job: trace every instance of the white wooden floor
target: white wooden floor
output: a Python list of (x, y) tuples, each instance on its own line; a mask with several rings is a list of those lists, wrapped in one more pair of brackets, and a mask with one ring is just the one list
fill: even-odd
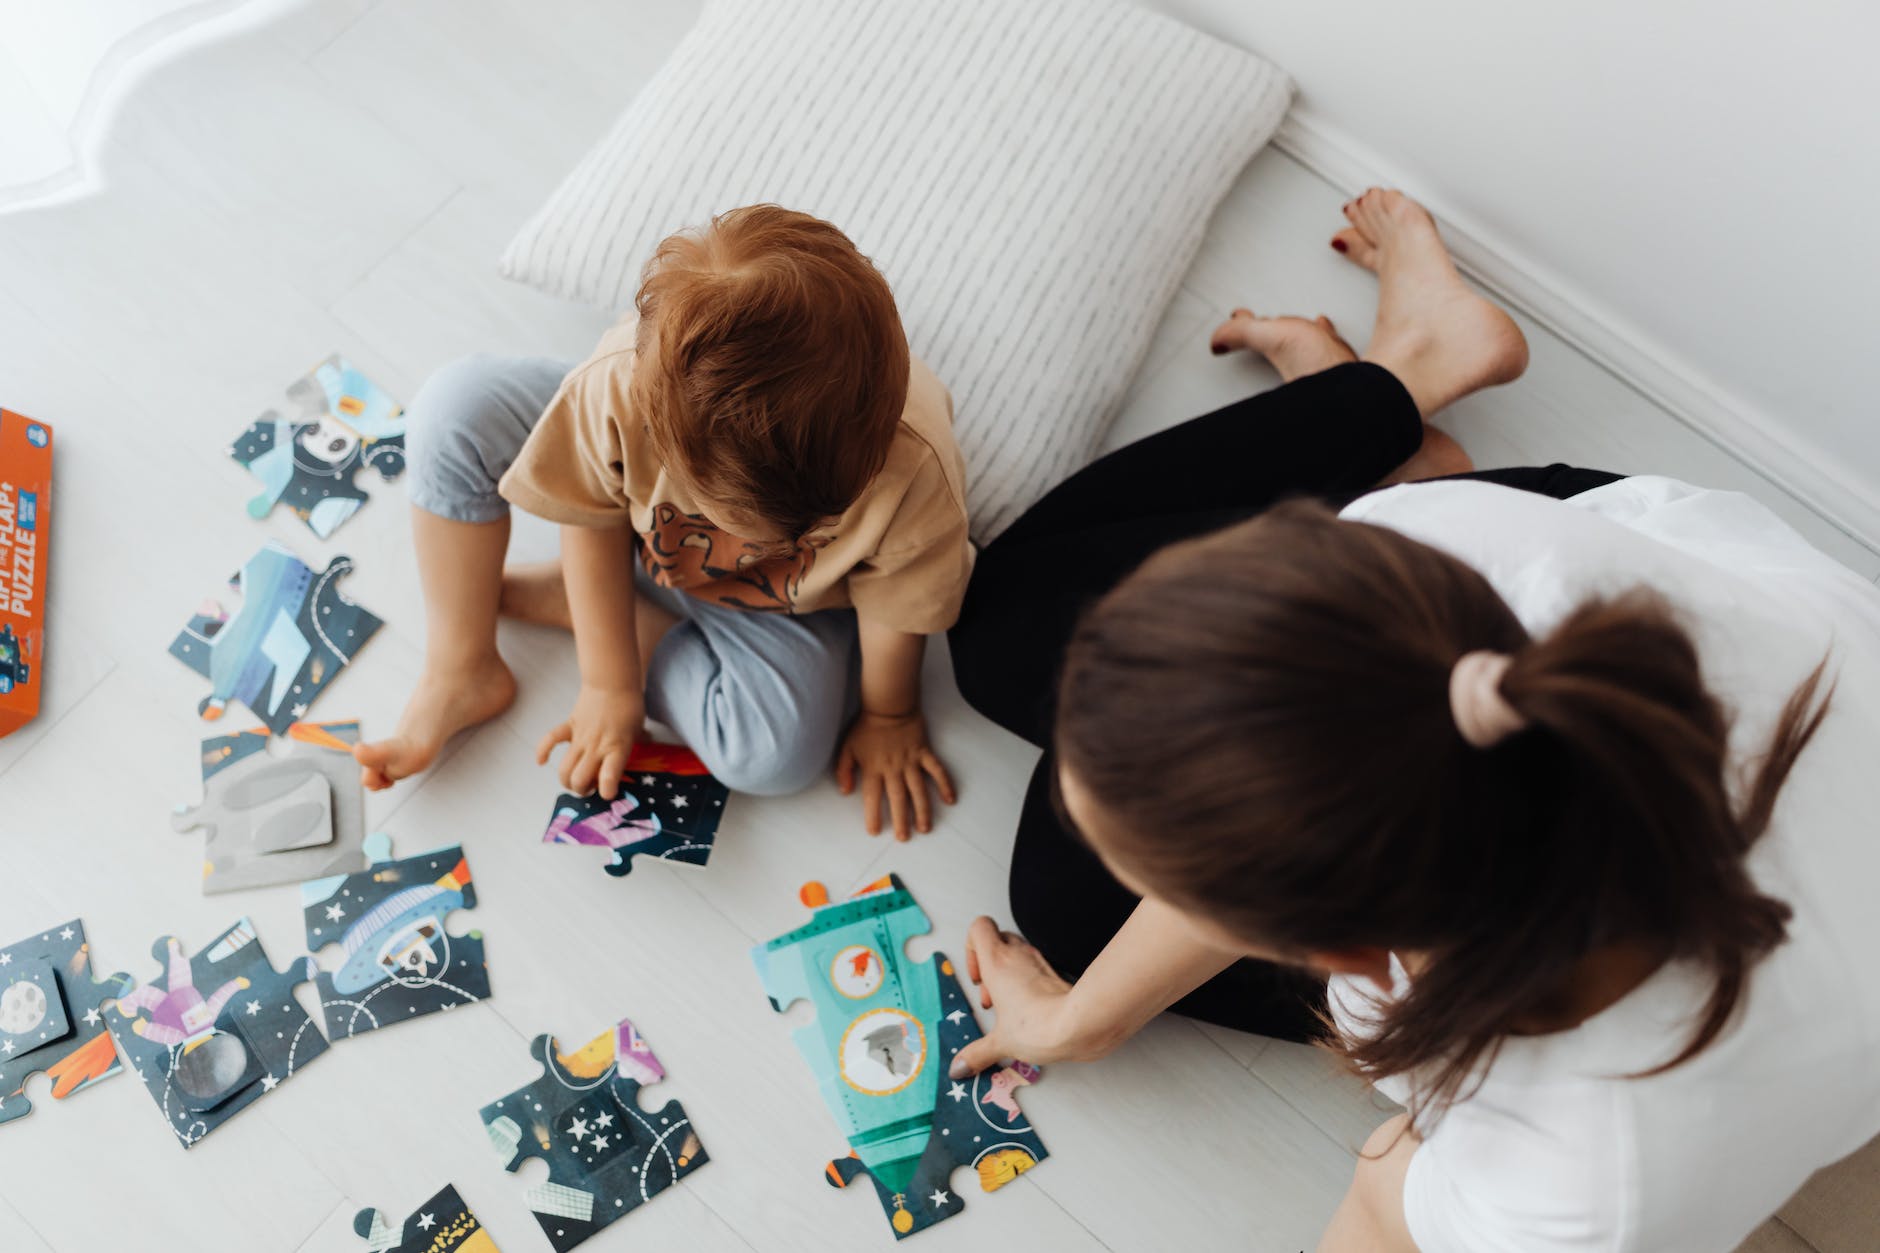
[[(419, 661), (422, 620), (401, 500), (386, 491), (324, 547), (290, 518), (246, 519), (250, 480), (221, 450), (289, 379), (337, 348), (403, 398), (447, 358), (476, 348), (581, 354), (605, 320), (500, 281), (492, 262), (507, 235), (621, 107), (686, 26), (694, 0), (332, 0), (163, 70), (138, 91), (112, 133), (104, 195), (0, 220), (0, 400), (59, 429), (47, 708), (36, 724), (0, 743), (0, 942), (82, 915), (100, 967), (151, 975), (150, 940), (172, 931), (194, 946), (247, 911), (278, 965), (298, 951), (297, 895), (286, 887), (206, 900), (198, 894), (195, 838), (169, 832), (168, 809), (196, 797), (197, 680), (163, 651), (191, 608), (268, 535), (310, 559), (346, 551), (359, 563), (348, 592), (390, 624), (314, 711), (388, 730)], [(504, 646), (525, 681), (520, 701), (420, 781), (370, 799), (369, 818), (408, 851), (463, 841), (483, 905), (456, 922), (487, 934), (495, 996), (490, 1004), (348, 1042), (201, 1145), (182, 1152), (135, 1081), (123, 1077), (56, 1105), (35, 1080), (36, 1114), (0, 1130), (0, 1248), (12, 1253), (130, 1248), (218, 1253), (353, 1250), (352, 1213), (370, 1204), (401, 1214), (453, 1181), (508, 1250), (542, 1248), (518, 1180), (498, 1170), (475, 1111), (536, 1074), (526, 1043), (540, 1030), (582, 1041), (627, 1014), (645, 1029), (672, 1076), (653, 1096), (683, 1099), (714, 1162), (592, 1243), (593, 1248), (880, 1249), (891, 1239), (872, 1196), (825, 1188), (820, 1167), (845, 1147), (751, 971), (747, 947), (801, 921), (797, 884), (818, 877), (840, 892), (893, 869), (905, 877), (936, 923), (935, 941), (954, 953), (974, 913), (1002, 913), (1010, 831), (1033, 754), (964, 709), (939, 651), (929, 658), (932, 718), (965, 797), (935, 833), (905, 847), (870, 839), (830, 785), (786, 801), (739, 801), (704, 872), (646, 865), (615, 881), (587, 851), (537, 843), (556, 786), (529, 748), (570, 703), (578, 682), (567, 637), (516, 628)], [(920, 1248), (1309, 1248), (1346, 1184), (1355, 1147), (1385, 1108), (1304, 1050), (1165, 1019), (1100, 1066), (1057, 1068), (1024, 1098), (1053, 1155), (1038, 1171), (920, 1238)], [(1168, 318), (1114, 440), (1151, 431), (1273, 381), (1253, 364), (1210, 357), (1204, 334), (1227, 308), (1330, 313), (1354, 340), (1369, 326), (1370, 282), (1323, 246), (1344, 194), (1272, 151), (1239, 184)], [(1870, 577), (1880, 560), (1547, 335), (1532, 331), (1535, 365), (1523, 383), (1458, 407), (1450, 427), (1483, 464), (1564, 460), (1670, 474), (1755, 492)], [(546, 531), (523, 528), (519, 543), (541, 552)]]

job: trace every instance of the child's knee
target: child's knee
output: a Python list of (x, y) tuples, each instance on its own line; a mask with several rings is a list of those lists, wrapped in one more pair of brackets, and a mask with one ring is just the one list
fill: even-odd
[(432, 512), (465, 520), (487, 520), (480, 515), (504, 511), (496, 490), (497, 482), (527, 436), (526, 426), (519, 429), (505, 397), (512, 362), (506, 358), (480, 353), (456, 359), (429, 376), (407, 410), (407, 451), (412, 473), (413, 502)]

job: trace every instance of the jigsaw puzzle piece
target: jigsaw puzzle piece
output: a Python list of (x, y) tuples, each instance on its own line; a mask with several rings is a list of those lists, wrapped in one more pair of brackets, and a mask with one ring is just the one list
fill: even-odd
[(322, 539), (327, 538), (368, 499), (355, 480), (360, 470), (370, 465), (387, 483), (403, 473), (405, 424), (401, 408), (383, 391), (336, 353), (286, 389), (295, 411), (290, 418), (271, 408), (239, 435), (228, 449), (230, 457), (250, 471), (261, 483), (261, 490), (246, 505), (250, 517), (263, 518), (278, 503), (285, 503)]
[(283, 738), (289, 751), (281, 757), (269, 753), (269, 730), (258, 728), (203, 740), (201, 762), (204, 801), (197, 807), (178, 807), (171, 820), (175, 831), (204, 830), (203, 892), (211, 894), (356, 871), (365, 867), (363, 800), (358, 767), (350, 753), (360, 736), (357, 722), (292, 723)]
[(298, 958), (278, 972), (269, 963), (250, 921), (244, 917), (191, 959), (175, 937), (162, 937), (151, 948), (164, 974), (119, 996), (107, 1019), (118, 1049), (140, 1076), (182, 1145), (188, 1148), (323, 1053), (328, 1042), (292, 996), (295, 985), (312, 979), (317, 970), (310, 958)]
[(89, 948), (81, 921), (75, 919), (57, 928), (0, 948), (0, 1124), (23, 1117), (33, 1109), (23, 1090), (30, 1074), (45, 1073), (52, 1083), (52, 1097), (60, 1100), (121, 1069), (102, 1014), (105, 1003), (127, 991), (133, 981), (127, 973), (98, 977), (91, 975)]
[(232, 615), (212, 601), (200, 607), (169, 647), (171, 654), (211, 681), (211, 693), (197, 707), (203, 720), (218, 720), (233, 701), (246, 704), (275, 734), (284, 734), (383, 623), (338, 592), (336, 582), (353, 568), (350, 557), (336, 556), (317, 574), (280, 545), (271, 542), (253, 555), (231, 581), (242, 602)]
[(366, 1241), (366, 1253), (500, 1253), (494, 1242), (453, 1186), (448, 1185), (410, 1216), (396, 1223), (381, 1210), (361, 1209), (354, 1219), (354, 1231)]
[(505, 1170), (515, 1172), (527, 1158), (539, 1158), (549, 1166), (549, 1182), (529, 1188), (525, 1198), (557, 1253), (577, 1245), (705, 1163), (708, 1157), (682, 1106), (674, 1100), (650, 1115), (639, 1108), (638, 1089), (664, 1078), (664, 1069), (630, 1021), (625, 1020), (577, 1050), (565, 1054), (552, 1036), (540, 1035), (530, 1049), (544, 1067), (540, 1079), (484, 1107), (479, 1114)]
[(1014, 1090), (1036, 1079), (1038, 1071), (1021, 1065), (989, 1070), (967, 1082), (944, 1079), (949, 1060), (981, 1033), (949, 959), (937, 954), (922, 964), (905, 959), (905, 941), (932, 928), (898, 877), (890, 875), (833, 904), (821, 883), (805, 884), (801, 899), (814, 911), (810, 923), (753, 950), (754, 961), (775, 1010), (807, 998), (816, 1009), (816, 1020), (792, 1033), (852, 1151), (826, 1167), (827, 1181), (839, 1188), (867, 1175), (898, 1239), (957, 1213), (964, 1205), (951, 1191), (951, 1174), (962, 1165), (975, 1168), (985, 1191), (994, 1190), (1045, 1158), (1046, 1150), (1018, 1107)]
[(704, 866), (710, 856), (729, 792), (705, 767), (696, 755), (684, 746), (649, 741), (637, 744), (623, 769), (619, 796), (611, 803), (596, 796), (559, 795), (542, 841), (605, 847), (614, 851), (606, 872), (617, 877), (630, 873), (632, 858), (641, 856)]
[(454, 937), (444, 928), (447, 914), (476, 907), (475, 887), (461, 845), (392, 861), (390, 837), (377, 832), (365, 841), (370, 864), (363, 872), (326, 878), (302, 884), (303, 918), (310, 951), (333, 943), (343, 946), (342, 965), (335, 971), (319, 971), (315, 976), (328, 1036), (343, 1038), (489, 997), (490, 989), (482, 934), (476, 930)]

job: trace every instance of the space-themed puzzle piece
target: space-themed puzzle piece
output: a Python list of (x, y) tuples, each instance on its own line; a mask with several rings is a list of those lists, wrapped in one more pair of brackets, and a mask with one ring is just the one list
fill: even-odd
[(365, 1240), (365, 1253), (501, 1253), (492, 1238), (461, 1198), (454, 1186), (448, 1185), (403, 1221), (395, 1224), (379, 1209), (360, 1210), (354, 1220), (354, 1231)]
[(505, 1169), (514, 1173), (528, 1157), (540, 1158), (549, 1166), (549, 1181), (529, 1189), (525, 1198), (557, 1253), (574, 1247), (705, 1163), (708, 1157), (682, 1106), (674, 1100), (650, 1115), (642, 1110), (637, 1099), (640, 1087), (662, 1081), (665, 1070), (629, 1021), (625, 1020), (572, 1053), (563, 1053), (553, 1036), (537, 1035), (530, 1048), (545, 1072), (536, 1081), (484, 1107), (479, 1115)]
[(132, 977), (122, 973), (99, 977), (91, 975), (89, 950), (82, 923), (77, 919), (0, 949), (0, 1124), (26, 1116), (33, 1108), (24, 1091), (28, 1076), (43, 1072), (52, 1083), (51, 1096), (60, 1100), (119, 1071), (119, 1061), (104, 1020), (104, 1004), (130, 989)]
[(477, 930), (455, 937), (444, 928), (448, 913), (476, 906), (475, 884), (460, 845), (393, 861), (389, 836), (374, 832), (364, 845), (371, 864), (363, 871), (302, 884), (303, 917), (310, 952), (333, 943), (342, 945), (342, 965), (314, 975), (329, 1039), (340, 1039), (489, 997), (490, 989), (482, 935)]
[(812, 1001), (817, 1018), (792, 1033), (852, 1151), (826, 1167), (827, 1182), (840, 1189), (864, 1174), (872, 1181), (897, 1240), (960, 1212), (964, 1202), (950, 1191), (952, 1173), (961, 1166), (974, 1167), (983, 1191), (995, 1191), (1044, 1159), (1047, 1151), (1016, 1103), (1015, 1089), (1038, 1079), (1039, 1071), (1022, 1063), (989, 1069), (970, 1080), (952, 1081), (945, 1076), (951, 1057), (982, 1034), (949, 960), (936, 952), (925, 964), (908, 961), (903, 947), (910, 937), (930, 931), (932, 925), (897, 876), (889, 875), (834, 903), (821, 883), (805, 884), (800, 897), (814, 912), (811, 922), (752, 950), (773, 1008), (781, 1012), (800, 999)]
[(623, 770), (619, 794), (611, 803), (594, 794), (580, 797), (569, 794), (559, 796), (542, 842), (601, 846), (614, 850), (606, 871), (621, 877), (631, 872), (630, 858), (641, 856), (702, 866), (709, 859), (729, 793), (691, 750), (679, 745), (648, 741), (636, 744)]
[(106, 1017), (120, 1053), (140, 1076), (182, 1145), (188, 1148), (326, 1051), (327, 1041), (293, 996), (293, 986), (314, 977), (313, 959), (299, 957), (278, 973), (271, 967), (249, 919), (243, 918), (194, 958), (186, 957), (177, 938), (165, 936), (154, 943), (151, 951), (165, 973), (118, 998)]
[(280, 757), (269, 752), (270, 734), (265, 726), (203, 740), (200, 761), (204, 795), (201, 805), (177, 807), (171, 825), (181, 833), (201, 828), (205, 833), (202, 889), (207, 894), (292, 882), (357, 870), (365, 867), (363, 799), (359, 769), (350, 752), (360, 738), (357, 722), (293, 723), (283, 737), (289, 751)]
[(350, 557), (336, 556), (318, 574), (277, 543), (268, 543), (246, 562), (228, 584), (242, 599), (232, 616), (213, 600), (204, 602), (171, 644), (170, 653), (212, 682), (211, 694), (199, 703), (199, 715), (208, 722), (220, 718), (232, 702), (242, 702), (276, 734), (285, 734), (383, 623), (338, 592), (337, 580), (353, 568)]
[(369, 466), (387, 483), (399, 477), (405, 468), (405, 420), (400, 405), (342, 357), (334, 353), (287, 387), (287, 413), (271, 408), (234, 439), (228, 455), (261, 481), (261, 490), (247, 504), (250, 517), (264, 518), (278, 502), (292, 509), (319, 538), (326, 539), (368, 499), (356, 480), (361, 470)]

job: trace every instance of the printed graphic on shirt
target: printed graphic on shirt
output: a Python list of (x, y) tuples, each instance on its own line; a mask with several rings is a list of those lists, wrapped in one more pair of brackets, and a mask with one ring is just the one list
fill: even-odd
[(818, 551), (830, 543), (834, 536), (814, 535), (800, 539), (791, 553), (776, 555), (771, 549), (723, 532), (701, 514), (686, 514), (668, 502), (653, 506), (651, 528), (641, 532), (643, 560), (648, 572), (660, 586), (678, 589), (709, 603), (750, 611), (794, 613), (804, 582), (814, 566)]

